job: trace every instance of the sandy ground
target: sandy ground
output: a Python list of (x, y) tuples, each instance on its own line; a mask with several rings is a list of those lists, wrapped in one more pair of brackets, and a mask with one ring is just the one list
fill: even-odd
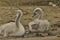
[(59, 38), (55, 36), (52, 36), (48, 37), (33, 37), (23, 38), (19, 37), (17, 38), (13, 37), (5, 38), (1, 38), (1, 40), (57, 40), (55, 39), (59, 40)]

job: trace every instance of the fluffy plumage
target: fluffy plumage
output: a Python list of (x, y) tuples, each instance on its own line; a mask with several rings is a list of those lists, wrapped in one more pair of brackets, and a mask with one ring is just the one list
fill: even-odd
[(11, 36), (23, 36), (25, 34), (25, 30), (23, 26), (20, 22), (20, 19), (22, 15), (22, 11), (20, 10), (15, 11), (17, 12), (16, 17), (16, 21), (14, 22), (7, 23), (3, 25), (1, 25), (0, 30), (0, 34), (3, 34), (4, 37)]
[(35, 25), (39, 25), (35, 27), (38, 28), (36, 31), (41, 32), (45, 32), (49, 30), (50, 26), (50, 22), (49, 21), (44, 19), (43, 21), (42, 17), (43, 19), (43, 12), (41, 8), (35, 8), (33, 12), (34, 13), (33, 16), (35, 16), (37, 14), (41, 15), (36, 19), (33, 21), (29, 23), (29, 28), (31, 32), (33, 30), (32, 26), (33, 27), (32, 25), (37, 24)]

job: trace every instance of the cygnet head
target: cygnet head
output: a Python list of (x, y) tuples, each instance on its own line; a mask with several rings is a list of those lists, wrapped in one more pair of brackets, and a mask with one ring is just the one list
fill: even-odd
[(37, 14), (41, 14), (39, 15), (43, 14), (43, 12), (41, 8), (35, 8), (33, 12), (33, 17)]
[(23, 14), (22, 10), (16, 10), (17, 16), (20, 16), (18, 15), (22, 16)]

